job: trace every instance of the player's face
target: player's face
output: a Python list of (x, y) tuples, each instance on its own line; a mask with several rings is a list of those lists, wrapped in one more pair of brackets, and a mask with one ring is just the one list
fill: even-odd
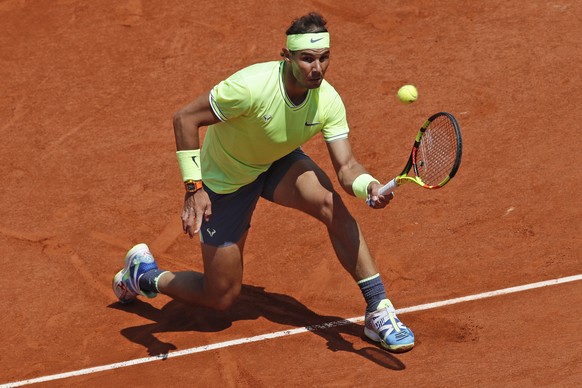
[(330, 50), (326, 48), (327, 49), (316, 49), (302, 50), (293, 52), (291, 56), (292, 62), (292, 72), (299, 86), (309, 89), (319, 88), (324, 78), (325, 73), (329, 65), (330, 54)]

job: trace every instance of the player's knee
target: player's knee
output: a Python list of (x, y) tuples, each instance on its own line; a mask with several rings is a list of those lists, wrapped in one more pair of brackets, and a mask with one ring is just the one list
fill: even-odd
[(219, 289), (215, 290), (209, 295), (210, 303), (213, 308), (217, 310), (223, 311), (229, 309), (240, 295), (241, 285), (232, 285), (232, 286)]
[(326, 192), (322, 199), (320, 207), (321, 217), (322, 221), (329, 226), (333, 218), (334, 208), (334, 196), (332, 192)]
[(321, 219), (328, 227), (337, 221), (341, 222), (349, 215), (348, 211), (340, 197), (338, 193), (332, 192), (327, 192), (324, 196), (321, 205), (320, 211), (321, 215)]
[(214, 309), (221, 311), (223, 311), (227, 310), (233, 305), (236, 300), (238, 296), (239, 295), (235, 295), (227, 294), (229, 295), (224, 295), (219, 298), (216, 299), (213, 304)]

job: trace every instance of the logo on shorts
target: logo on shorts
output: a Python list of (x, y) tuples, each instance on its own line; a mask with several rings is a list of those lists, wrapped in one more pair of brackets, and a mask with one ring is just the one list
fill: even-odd
[(213, 237), (216, 232), (216, 230), (215, 229), (208, 228), (206, 229), (207, 233), (211, 236), (209, 237)]

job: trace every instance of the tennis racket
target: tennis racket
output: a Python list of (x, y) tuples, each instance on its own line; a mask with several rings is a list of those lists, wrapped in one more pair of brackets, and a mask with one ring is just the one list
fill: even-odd
[[(393, 179), (379, 190), (380, 195), (392, 192), (399, 186), (410, 181), (428, 189), (438, 189), (447, 184), (455, 175), (460, 165), (462, 153), (462, 141), (460, 128), (456, 119), (452, 114), (445, 112), (439, 112), (428, 118), (418, 132), (407, 163), (401, 174)], [(372, 202), (368, 199), (368, 204), (372, 206)]]

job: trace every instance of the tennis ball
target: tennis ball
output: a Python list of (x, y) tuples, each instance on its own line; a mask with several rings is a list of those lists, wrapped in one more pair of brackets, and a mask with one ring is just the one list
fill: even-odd
[(398, 90), (397, 95), (399, 99), (402, 103), (408, 104), (412, 103), (416, 101), (418, 97), (418, 92), (415, 86), (411, 85), (404, 85)]

